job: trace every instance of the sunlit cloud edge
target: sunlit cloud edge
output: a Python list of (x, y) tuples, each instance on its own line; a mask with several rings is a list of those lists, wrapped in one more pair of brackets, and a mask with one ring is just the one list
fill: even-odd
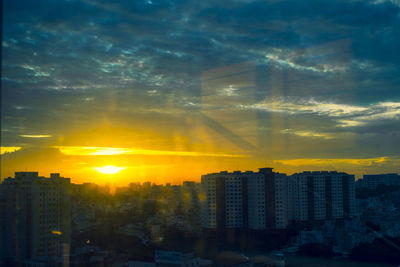
[(40, 135), (32, 135), (27, 134), (23, 135), (20, 135), (20, 137), (29, 138), (49, 138), (53, 136), (51, 135), (46, 134)]
[(245, 110), (256, 110), (277, 113), (284, 113), (292, 115), (301, 114), (311, 114), (319, 116), (327, 116), (337, 121), (337, 127), (352, 127), (363, 126), (375, 121), (384, 120), (400, 120), (400, 102), (389, 101), (376, 103), (366, 106), (320, 101), (310, 98), (294, 99), (282, 97), (263, 101), (249, 105), (239, 105), (238, 108)]
[(171, 151), (157, 150), (141, 149), (125, 148), (103, 147), (97, 147), (75, 146), (53, 146), (53, 148), (59, 149), (60, 152), (66, 155), (75, 156), (95, 156), (118, 155), (143, 155), (166, 156), (176, 156), (199, 157), (203, 156), (208, 157), (224, 157), (239, 158), (248, 157), (247, 155), (237, 154), (215, 153), (211, 153), (191, 151)]
[(273, 160), (273, 163), (280, 164), (288, 166), (297, 166), (295, 167), (306, 165), (322, 166), (326, 165), (339, 164), (353, 165), (364, 166), (370, 166), (373, 164), (381, 164), (385, 163), (389, 161), (389, 157), (378, 157), (374, 158), (302, 158), (298, 159), (278, 160)]
[(11, 147), (5, 146), (1, 146), (0, 149), (0, 155), (2, 155), (8, 153), (12, 153), (22, 149), (22, 147), (10, 146)]

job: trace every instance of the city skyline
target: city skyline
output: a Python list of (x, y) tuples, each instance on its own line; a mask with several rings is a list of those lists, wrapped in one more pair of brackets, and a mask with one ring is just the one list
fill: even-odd
[[(144, 262), (154, 267), (173, 256), (176, 266), (183, 266), (182, 261), (197, 262), (196, 266), (217, 266), (228, 245), (233, 253), (239, 250), (243, 256), (262, 252), (263, 261), (268, 262), (278, 256), (280, 261), (299, 263), (299, 256), (307, 256), (307, 262), (313, 263), (330, 261), (336, 264), (358, 264), (373, 266), (398, 262), (399, 212), (398, 208), (400, 180), (398, 175), (365, 175), (363, 183), (355, 183), (353, 175), (340, 172), (313, 172), (307, 171), (289, 176), (285, 174), (274, 172), (272, 168), (264, 167), (255, 172), (224, 172), (203, 174), (201, 184), (186, 181), (180, 186), (159, 186), (149, 182), (142, 185), (133, 184), (125, 188), (104, 187), (92, 184), (74, 184), (57, 173), (51, 173), (49, 178), (40, 176), (37, 172), (15, 172), (15, 178), (9, 178), (0, 184), (0, 230), (1, 262), (8, 266), (17, 266), (22, 263), (50, 266), (77, 266), (93, 263), (121, 262), (126, 265)], [(249, 260), (252, 266), (261, 264), (258, 256)]]
[(1, 120), (1, 178), (12, 176), (14, 171), (38, 171), (45, 174), (58, 172), (79, 182), (112, 183), (119, 185), (147, 180), (157, 183), (178, 183), (189, 179), (199, 181), (202, 174), (223, 170), (255, 170), (260, 166), (273, 166), (278, 172), (293, 173), (302, 170), (338, 170), (354, 174), (358, 179), (363, 174), (398, 173), (400, 169), (400, 60), (398, 50), (400, 42), (400, 6), (398, 1), (265, 1), (239, 0), (216, 3), (209, 1), (202, 2), (73, 0), (59, 2), (6, 0), (3, 9)]
[[(191, 179), (182, 177), (178, 179), (169, 181), (160, 181), (149, 179), (142, 177), (139, 179), (126, 180), (126, 183), (118, 183), (114, 180), (119, 173), (112, 173), (111, 179), (107, 179), (98, 182), (90, 180), (86, 181), (82, 181), (73, 177), (69, 177), (59, 172), (42, 173), (36, 170), (21, 170), (13, 172), (13, 174), (7, 177), (2, 177), (0, 180), (0, 185), (6, 178), (12, 178), (21, 173), (37, 173), (39, 177), (43, 178), (50, 177), (53, 175), (60, 175), (69, 179), (70, 179), (71, 184), (75, 184), (79, 185), (87, 183), (88, 184), (94, 184), (100, 186), (110, 186), (114, 189), (118, 187), (128, 187), (133, 184), (144, 185), (149, 184), (158, 186), (181, 185), (187, 182), (194, 182), (200, 184), (201, 182), (201, 177), (209, 175), (224, 174), (233, 174), (237, 173), (242, 174), (250, 173), (254, 174), (259, 172), (260, 166), (256, 169), (250, 170), (249, 169), (243, 170), (218, 170), (207, 173), (203, 173), (198, 179)], [(294, 177), (299, 174), (310, 173), (344, 173), (348, 175), (353, 175), (355, 178), (355, 182), (361, 181), (360, 186), (365, 187), (372, 186), (374, 189), (378, 184), (375, 177), (394, 177), (395, 181), (400, 174), (395, 172), (393, 173), (380, 173), (370, 174), (366, 173), (357, 178), (354, 174), (339, 170), (309, 170), (301, 169), (297, 172), (289, 173), (281, 172), (268, 165), (267, 169), (273, 169), (275, 174), (281, 174), (290, 177)], [(375, 180), (370, 184), (364, 184), (371, 179)], [(111, 167), (109, 166), (105, 166), (104, 168)], [(107, 173), (103, 174), (107, 176)]]

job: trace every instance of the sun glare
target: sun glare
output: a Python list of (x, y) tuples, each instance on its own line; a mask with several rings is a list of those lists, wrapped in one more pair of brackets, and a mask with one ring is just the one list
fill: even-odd
[(124, 167), (118, 167), (110, 165), (106, 165), (108, 166), (98, 167), (94, 167), (95, 170), (100, 173), (105, 174), (114, 174), (118, 173), (126, 168)]

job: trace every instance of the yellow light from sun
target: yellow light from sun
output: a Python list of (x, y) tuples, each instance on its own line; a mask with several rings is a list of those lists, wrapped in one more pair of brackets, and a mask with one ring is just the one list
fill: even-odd
[(17, 151), (21, 149), (21, 147), (9, 147), (1, 146), (0, 149), (0, 155), (8, 153), (12, 153)]
[(100, 173), (105, 174), (114, 174), (118, 173), (126, 168), (124, 167), (118, 167), (111, 165), (106, 165), (108, 166), (98, 167), (94, 167), (95, 170)]

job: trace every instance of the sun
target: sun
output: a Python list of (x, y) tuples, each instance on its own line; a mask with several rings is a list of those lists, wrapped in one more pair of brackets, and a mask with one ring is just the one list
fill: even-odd
[(124, 167), (118, 167), (111, 165), (106, 165), (108, 166), (98, 167), (94, 167), (95, 170), (100, 173), (105, 174), (114, 174), (118, 173), (126, 168)]

